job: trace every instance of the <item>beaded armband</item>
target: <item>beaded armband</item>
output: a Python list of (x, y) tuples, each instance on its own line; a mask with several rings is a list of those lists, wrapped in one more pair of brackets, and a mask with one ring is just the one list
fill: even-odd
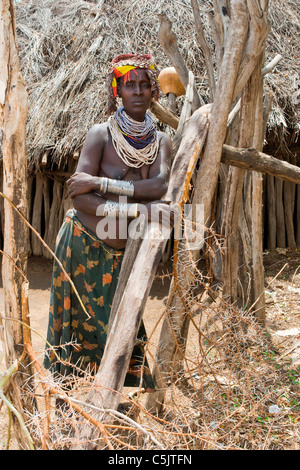
[(102, 214), (106, 217), (132, 218), (136, 218), (138, 213), (138, 204), (136, 203), (122, 203), (108, 200), (105, 204), (104, 209), (104, 214)]
[(100, 191), (103, 193), (110, 192), (118, 195), (122, 195), (132, 197), (134, 194), (134, 187), (133, 183), (129, 181), (117, 180), (104, 177), (100, 177)]

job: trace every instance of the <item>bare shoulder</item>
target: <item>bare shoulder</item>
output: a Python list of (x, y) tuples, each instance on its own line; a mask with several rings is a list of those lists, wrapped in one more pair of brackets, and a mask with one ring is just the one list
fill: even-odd
[(172, 150), (172, 141), (170, 136), (164, 132), (158, 131), (157, 133), (158, 135), (160, 152), (164, 154), (164, 155), (167, 159), (171, 156)]
[(161, 131), (157, 131), (157, 133), (160, 143), (167, 145), (171, 145), (172, 143), (171, 137), (167, 134), (166, 133)]
[(82, 150), (83, 154), (87, 153), (102, 152), (104, 148), (108, 141), (108, 124), (106, 121), (105, 123), (97, 124), (93, 125), (87, 134)]
[(107, 143), (108, 139), (108, 124), (106, 121), (105, 123), (97, 124), (93, 126), (89, 131), (84, 142), (78, 164), (77, 171), (85, 172), (94, 175), (98, 174), (100, 162), (103, 154), (103, 151)]
[(108, 131), (108, 122), (103, 122), (105, 123), (96, 124), (92, 126), (87, 135), (86, 140), (96, 143), (101, 143), (107, 139)]

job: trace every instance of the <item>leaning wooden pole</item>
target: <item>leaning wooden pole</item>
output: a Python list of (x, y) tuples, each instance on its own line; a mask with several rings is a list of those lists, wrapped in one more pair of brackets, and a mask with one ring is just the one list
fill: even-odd
[[(25, 139), (25, 132), (28, 106), (26, 89), (21, 74), (19, 65), (14, 13), (14, 0), (1, 0), (0, 37), (0, 135), (3, 157), (3, 193), (26, 217), (27, 213), (27, 165)], [(21, 396), (20, 390), (25, 389), (31, 375), (31, 368), (28, 363), (28, 358), (23, 356), (24, 346), (24, 334), (28, 334), (28, 328), (25, 332), (20, 322), (22, 318), (22, 292), (26, 291), (26, 282), (23, 275), (27, 273), (27, 261), (28, 233), (23, 222), (8, 201), (4, 200), (4, 245), (3, 250), (5, 254), (2, 260), (2, 276), (4, 292), (5, 310), (5, 317), (2, 321), (4, 326), (7, 367), (16, 361), (21, 362), (19, 369), (22, 369), (22, 373), (14, 375), (8, 393), (8, 398), (15, 406), (26, 422), (23, 410), (27, 409), (31, 414), (33, 409), (32, 400), (26, 397), (23, 391)], [(17, 441), (21, 448), (27, 448), (27, 442), (17, 420), (14, 420)]]
[(211, 116), (211, 122), (204, 153), (201, 162), (197, 177), (195, 192), (195, 203), (204, 205), (205, 222), (209, 221), (211, 209), (211, 203), (213, 199), (218, 178), (221, 160), (222, 148), (226, 137), (228, 115), (231, 109), (237, 78), (247, 36), (248, 20), (247, 11), (244, 0), (234, 0), (231, 5), (232, 11), (232, 27), (228, 36), (228, 41), (225, 46), (222, 65), (219, 75)]
[[(110, 409), (116, 409), (120, 400), (120, 393), (123, 387), (139, 325), (142, 317), (146, 302), (161, 255), (162, 250), (166, 242), (160, 235), (160, 229), (158, 224), (153, 222), (149, 224), (146, 235), (142, 241), (133, 264), (124, 292), (120, 299), (119, 306), (110, 325), (110, 329), (107, 340), (104, 353), (99, 370), (95, 378), (94, 388), (88, 395), (87, 402), (99, 408)], [(199, 154), (204, 144), (208, 127), (208, 121), (199, 108), (194, 114), (190, 121), (174, 161), (167, 193), (165, 197), (173, 203), (179, 203), (181, 199), (185, 180), (190, 161), (195, 151)], [(84, 424), (80, 431), (80, 438), (83, 443), (76, 448), (83, 450), (92, 449), (97, 446), (93, 440), (98, 430)], [(94, 417), (97, 421), (101, 419), (101, 413), (96, 413)]]
[[(222, 151), (227, 129), (227, 122), (233, 99), (234, 92), (247, 35), (248, 16), (244, 0), (233, 0), (232, 5), (232, 26), (225, 49), (223, 60), (211, 113), (211, 120), (206, 142), (196, 180), (193, 201), (194, 206), (203, 206), (204, 224), (209, 224), (212, 203), (216, 189), (221, 161)], [(160, 379), (157, 392), (148, 396), (146, 407), (150, 410), (161, 410), (164, 399), (164, 388), (173, 369), (173, 363), (174, 355), (182, 341), (181, 336), (183, 329), (187, 331), (185, 324), (187, 317), (186, 312), (178, 292), (173, 293), (171, 285), (168, 303), (171, 307), (165, 318), (159, 341), (159, 349), (155, 360), (156, 364), (154, 372), (156, 379)], [(174, 319), (176, 323), (177, 342), (174, 342)], [(191, 255), (196, 262), (198, 255), (198, 251), (194, 250)], [(185, 285), (187, 291), (189, 286)]]

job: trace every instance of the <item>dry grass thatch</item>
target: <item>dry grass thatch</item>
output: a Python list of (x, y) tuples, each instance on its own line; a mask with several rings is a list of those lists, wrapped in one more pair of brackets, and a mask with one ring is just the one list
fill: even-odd
[[(202, 54), (196, 42), (193, 14), (189, 0), (156, 0), (149, 2), (134, 0), (120, 2), (113, 0), (88, 1), (82, 0), (53, 2), (49, 0), (23, 0), (16, 6), (17, 26), (21, 65), (29, 94), (30, 108), (28, 120), (28, 148), (30, 162), (37, 164), (45, 150), (51, 154), (52, 162), (63, 167), (68, 157), (80, 148), (88, 130), (94, 123), (106, 120), (106, 97), (105, 80), (110, 61), (117, 54), (132, 51), (154, 53), (159, 70), (170, 64), (158, 41), (159, 13), (166, 12), (173, 25), (181, 51), (189, 69), (194, 71), (198, 89), (205, 103), (208, 99), (207, 81)], [(299, 70), (298, 23), (300, 8), (297, 0), (271, 0), (269, 10), (271, 29), (268, 40), (266, 62), (280, 52), (284, 59), (266, 79), (266, 86), (274, 96), (274, 104), (268, 127), (283, 135), (291, 128), (297, 136), (299, 129), (299, 108), (294, 97), (298, 79), (296, 71)], [(200, 0), (203, 22), (209, 43), (213, 49), (208, 17), (212, 10), (212, 0)]]

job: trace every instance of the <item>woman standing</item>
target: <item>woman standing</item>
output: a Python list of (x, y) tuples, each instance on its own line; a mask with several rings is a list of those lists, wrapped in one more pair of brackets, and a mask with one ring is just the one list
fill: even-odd
[[(169, 178), (171, 154), (171, 140), (166, 134), (157, 131), (148, 112), (152, 99), (159, 99), (159, 91), (156, 68), (151, 55), (140, 56), (135, 54), (117, 56), (112, 63), (112, 68), (108, 76), (108, 112), (110, 116), (107, 122), (93, 126), (89, 132), (84, 143), (76, 172), (68, 181), (69, 194), (72, 199), (74, 209), (68, 211), (57, 238), (56, 254), (73, 281), (88, 314), (84, 311), (63, 272), (55, 261), (53, 269), (48, 334), (47, 340), (54, 348), (49, 349), (44, 363), (52, 372), (66, 377), (86, 371), (95, 372), (99, 366), (104, 350), (109, 317), (126, 243), (130, 221), (138, 216), (142, 202), (149, 219), (159, 212), (164, 220), (170, 216), (170, 207), (160, 201), (166, 192)], [(153, 391), (155, 387), (147, 362), (143, 360), (143, 344), (146, 339), (146, 333), (142, 322), (124, 386), (143, 386), (147, 392)], [(105, 223), (113, 219), (113, 229), (104, 230)], [(122, 107), (117, 107), (117, 96), (122, 100)], [(143, 372), (140, 366), (144, 363)]]

